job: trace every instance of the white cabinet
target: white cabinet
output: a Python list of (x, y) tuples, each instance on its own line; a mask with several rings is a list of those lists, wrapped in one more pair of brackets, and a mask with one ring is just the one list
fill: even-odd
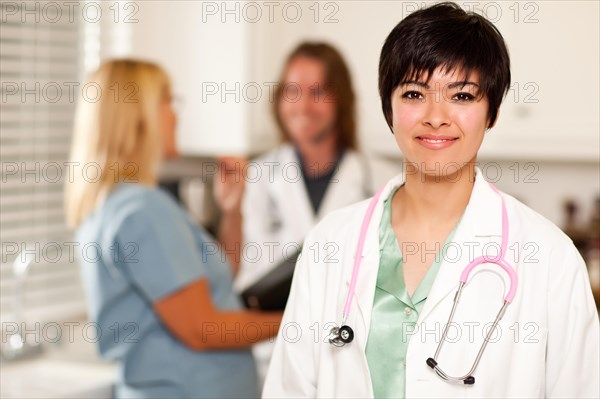
[(488, 134), (482, 152), (483, 156), (491, 158), (596, 161), (600, 159), (599, 94), (600, 87), (599, 42), (599, 3), (595, 1), (543, 1), (539, 2), (502, 2), (502, 19), (496, 24), (506, 38), (511, 56), (513, 83), (502, 107), (498, 125)]

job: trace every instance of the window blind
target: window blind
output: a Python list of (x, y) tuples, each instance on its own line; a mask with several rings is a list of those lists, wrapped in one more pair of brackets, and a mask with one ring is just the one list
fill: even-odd
[(1, 241), (0, 292), (0, 313), (3, 321), (14, 321), (16, 301), (15, 278), (12, 265), (16, 257), (24, 258), (23, 250), (33, 258), (28, 274), (24, 281), (22, 308), (24, 318), (30, 321), (60, 321), (83, 314), (85, 305), (78, 267), (73, 252), (73, 232), (66, 227), (63, 209), (63, 187), (66, 178), (74, 112), (82, 69), (83, 39), (82, 23), (76, 16), (70, 20), (66, 2), (52, 2), (52, 7), (45, 7), (44, 2), (2, 2), (2, 19), (0, 27), (0, 78), (1, 82), (0, 153), (2, 168), (0, 199), (0, 237)]

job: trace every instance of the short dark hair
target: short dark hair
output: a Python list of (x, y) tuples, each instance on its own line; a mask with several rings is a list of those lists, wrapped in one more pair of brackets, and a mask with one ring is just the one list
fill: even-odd
[(406, 80), (420, 80), (424, 72), (429, 80), (436, 68), (441, 67), (446, 71), (461, 70), (467, 78), (472, 71), (478, 71), (480, 80), (479, 95), (487, 98), (489, 104), (488, 117), (490, 121), (488, 127), (495, 123), (500, 105), (510, 85), (511, 78), (509, 54), (502, 36), (496, 27), (484, 17), (473, 12), (466, 12), (455, 3), (444, 2), (414, 12), (405, 18), (394, 28), (385, 41), (381, 52), (379, 66), (379, 93), (381, 98), (383, 113), (390, 128), (392, 128), (392, 119), (391, 96), (394, 90)]

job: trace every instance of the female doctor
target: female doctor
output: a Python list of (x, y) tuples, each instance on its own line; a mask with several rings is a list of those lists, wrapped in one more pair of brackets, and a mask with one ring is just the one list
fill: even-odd
[(465, 12), (454, 3), (442, 3), (412, 13), (395, 27), (382, 48), (379, 70), (379, 87), (384, 115), (405, 158), (403, 172), (387, 184), (374, 198), (331, 213), (309, 233), (295, 271), (293, 286), (262, 395), (266, 397), (599, 397), (599, 336), (598, 319), (584, 262), (568, 237), (553, 224), (512, 197), (496, 190), (474, 164), (485, 133), (497, 121), (499, 105), (510, 84), (509, 56), (502, 37), (489, 21), (476, 14)]

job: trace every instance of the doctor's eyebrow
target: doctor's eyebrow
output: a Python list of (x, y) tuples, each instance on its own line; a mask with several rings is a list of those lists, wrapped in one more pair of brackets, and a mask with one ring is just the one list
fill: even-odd
[[(458, 82), (453, 82), (447, 85), (448, 90), (449, 89), (453, 89), (457, 87), (458, 87), (462, 88), (468, 85), (474, 86), (477, 90), (480, 87), (478, 83), (470, 81), (456, 81)], [(430, 89), (430, 85), (425, 82), (413, 80), (408, 80), (400, 83), (399, 86), (412, 85), (414, 85), (422, 87), (426, 89)]]
[(468, 81), (460, 81), (458, 82), (454, 82), (448, 85), (448, 88), (451, 89), (458, 87), (462, 88), (465, 86), (469, 85), (473, 86), (477, 89), (479, 89), (479, 84), (474, 82)]

